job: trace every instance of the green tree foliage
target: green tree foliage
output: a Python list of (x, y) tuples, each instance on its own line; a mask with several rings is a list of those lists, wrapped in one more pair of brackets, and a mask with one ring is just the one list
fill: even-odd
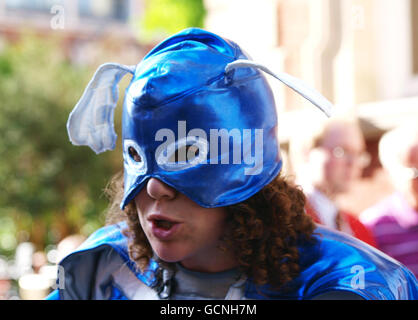
[(107, 200), (103, 195), (103, 190), (109, 178), (115, 171), (112, 160), (114, 153), (108, 153), (98, 156), (87, 147), (75, 147), (69, 141), (66, 129), (66, 123), (69, 113), (80, 97), (94, 71), (72, 65), (66, 59), (58, 43), (28, 36), (18, 42), (7, 46), (0, 53), (0, 222), (5, 219), (9, 224), (12, 218), (14, 222), (14, 228), (0, 228), (0, 249), (9, 250), (11, 237), (5, 231), (27, 230), (35, 242), (43, 244), (56, 241), (67, 232), (90, 232), (101, 224)]
[(189, 27), (203, 27), (204, 23), (204, 18), (206, 13), (203, 0), (146, 0), (144, 15), (139, 25), (140, 38), (144, 41), (160, 40), (160, 38), (173, 34)]

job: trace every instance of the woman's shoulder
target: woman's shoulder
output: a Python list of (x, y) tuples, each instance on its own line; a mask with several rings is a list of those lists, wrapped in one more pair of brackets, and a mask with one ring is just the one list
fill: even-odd
[[(400, 263), (373, 247), (355, 238), (341, 232), (329, 229), (318, 225), (314, 234), (314, 241), (306, 242), (299, 247), (300, 255), (300, 274), (280, 290), (271, 290), (267, 286), (263, 288), (264, 294), (270, 298), (285, 299), (313, 299), (328, 292), (345, 292), (355, 294), (365, 299), (398, 299), (403, 300), (418, 299), (418, 286), (417, 281), (410, 271)], [(255, 287), (250, 285), (247, 289), (248, 296), (255, 295)]]
[(154, 272), (158, 267), (156, 263), (152, 261), (146, 272), (141, 272), (137, 267), (134, 261), (130, 259), (128, 251), (128, 237), (123, 233), (126, 226), (125, 222), (106, 226), (99, 229), (89, 236), (87, 240), (78, 248), (73, 252), (66, 256), (59, 264), (58, 284), (59, 299), (118, 299), (129, 298), (138, 288), (147, 287), (151, 287), (155, 281)]
[(73, 252), (63, 259), (64, 260), (69, 256), (80, 253), (97, 248), (103, 246), (109, 246), (120, 254), (124, 257), (126, 257), (127, 251), (127, 246), (128, 240), (126, 236), (123, 231), (126, 227), (126, 222), (121, 222), (119, 223), (105, 226), (99, 229), (94, 232)]
[(417, 281), (413, 275), (406, 267), (396, 260), (379, 250), (354, 237), (339, 231), (332, 230), (322, 226), (318, 226), (316, 230), (316, 238), (318, 242), (312, 257), (315, 260), (308, 261), (308, 265), (304, 266), (309, 274), (310, 268), (317, 270), (322, 274), (322, 280), (327, 280), (328, 283), (338, 289), (344, 289), (360, 295), (366, 299), (394, 299), (399, 300), (414, 299), (418, 299), (418, 285)]

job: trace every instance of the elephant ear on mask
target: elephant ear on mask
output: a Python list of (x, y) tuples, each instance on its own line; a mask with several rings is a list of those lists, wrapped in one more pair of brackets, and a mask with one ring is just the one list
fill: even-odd
[(98, 154), (108, 150), (114, 150), (117, 136), (114, 129), (114, 110), (116, 107), (119, 95), (118, 82), (128, 73), (134, 74), (135, 66), (128, 66), (115, 63), (107, 63), (100, 66), (87, 86), (82, 96), (70, 114), (67, 124), (67, 129), (70, 140), (74, 145), (85, 145), (89, 147)]

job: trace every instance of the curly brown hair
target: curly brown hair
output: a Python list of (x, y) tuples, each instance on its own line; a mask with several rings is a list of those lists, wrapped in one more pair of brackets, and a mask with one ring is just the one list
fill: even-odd
[[(300, 188), (291, 184), (281, 174), (257, 193), (243, 202), (225, 207), (228, 213), (227, 218), (228, 230), (223, 238), (223, 250), (230, 250), (234, 255), (242, 271), (257, 285), (269, 284), (274, 288), (279, 288), (297, 276), (300, 272), (298, 247), (302, 241), (312, 242), (315, 225), (312, 220), (305, 212), (305, 196)], [(143, 272), (146, 268), (153, 254), (152, 249), (145, 234), (140, 226), (138, 213), (132, 200), (122, 212), (119, 207), (123, 191), (123, 176), (119, 174), (112, 179), (106, 191), (111, 196), (111, 200), (106, 223), (111, 224), (123, 220), (127, 222), (126, 236), (130, 239), (129, 250), (130, 257)]]

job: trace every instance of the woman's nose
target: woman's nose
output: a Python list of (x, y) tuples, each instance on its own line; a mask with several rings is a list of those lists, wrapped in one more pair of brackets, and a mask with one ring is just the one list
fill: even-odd
[(148, 195), (156, 200), (160, 200), (164, 198), (167, 200), (170, 200), (175, 198), (177, 191), (173, 188), (161, 181), (155, 178), (150, 178), (147, 183), (147, 191)]

